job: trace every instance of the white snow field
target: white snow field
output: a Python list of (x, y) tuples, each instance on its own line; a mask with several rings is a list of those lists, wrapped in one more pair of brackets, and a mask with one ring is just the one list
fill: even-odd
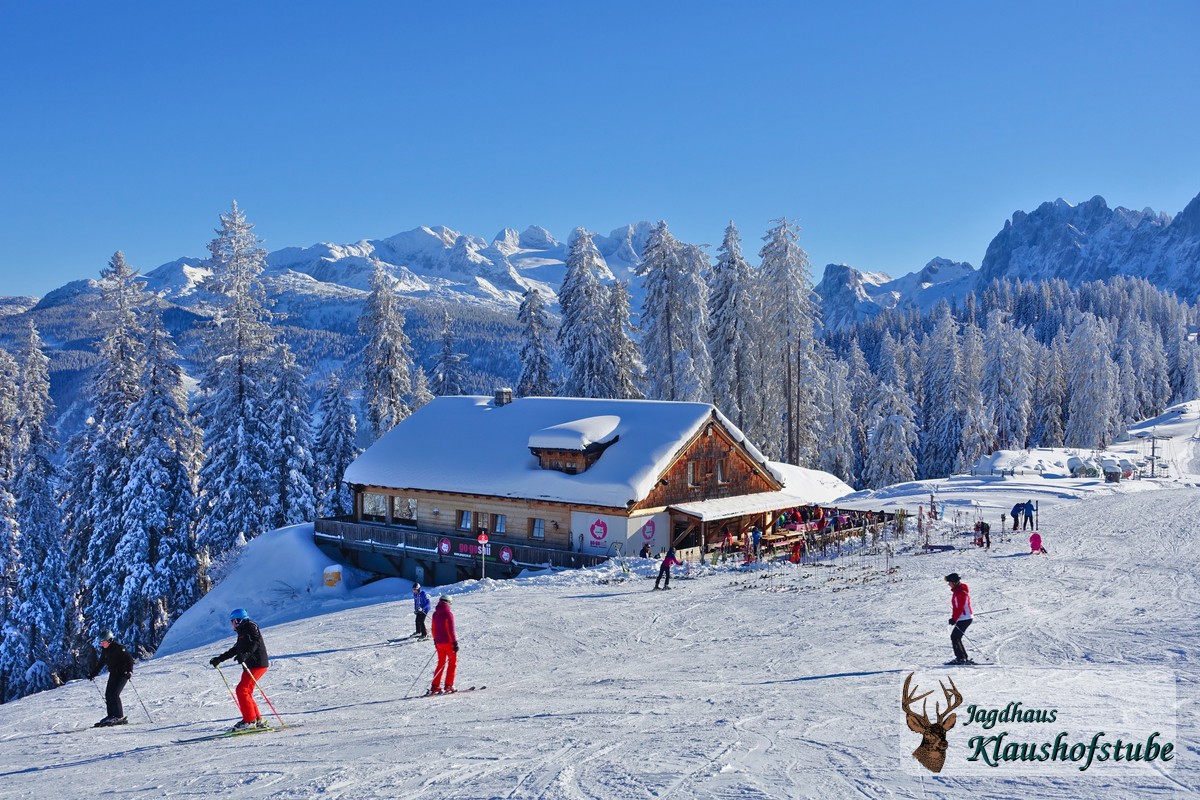
[[(132, 726), (104, 729), (85, 727), (103, 716), (103, 676), (0, 706), (0, 797), (475, 798), (1082, 798), (1150, 798), (1200, 795), (1197, 699), (1200, 680), (1200, 499), (1196, 436), (1200, 404), (1188, 404), (1157, 423), (1171, 466), (1168, 479), (1124, 481), (1061, 477), (1053, 469), (915, 483), (854, 499), (861, 508), (884, 502), (915, 510), (933, 489), (950, 510), (929, 540), (955, 549), (925, 554), (914, 531), (888, 555), (856, 551), (810, 565), (692, 566), (690, 580), (677, 576), (669, 592), (650, 592), (657, 564), (636, 559), (592, 569), (430, 589), (453, 595), (461, 648), (457, 686), (487, 685), (481, 692), (426, 698), (433, 648), (429, 642), (386, 643), (413, 630), (409, 582), (391, 578), (352, 589), (359, 576), (326, 588), (320, 573), (331, 562), (312, 546), (306, 526), (274, 532), (250, 544), (221, 584), (178, 622), (157, 657), (138, 666), (123, 701)], [(906, 727), (900, 705), (904, 677), (915, 670), (925, 692), (946, 676), (979, 704), (979, 686), (1030, 681), (1031, 671), (1048, 679), (1074, 674), (1088, 693), (1166, 673), (1176, 688), (1145, 700), (1175, 748), (1172, 760), (1079, 769), (1017, 762), (963, 769), (969, 735), (967, 705), (960, 706), (943, 773), (928, 773), (910, 755), (921, 739)], [(228, 691), (207, 659), (233, 644), (227, 611), (244, 605), (261, 624), (273, 661), (262, 685), (290, 730), (184, 744), (173, 741), (225, 729), (238, 718)], [(954, 570), (970, 585), (976, 615), (966, 642), (973, 656), (993, 666), (947, 668), (949, 592), (942, 577)], [(1028, 556), (1027, 532), (1002, 538), (998, 513), (1027, 498), (1036, 499), (1048, 556)], [(991, 551), (975, 548), (964, 533), (981, 507), (994, 531)], [(1065, 464), (1065, 450), (1004, 455), (1008, 465), (1029, 458)], [(222, 667), (232, 682), (236, 664)]]

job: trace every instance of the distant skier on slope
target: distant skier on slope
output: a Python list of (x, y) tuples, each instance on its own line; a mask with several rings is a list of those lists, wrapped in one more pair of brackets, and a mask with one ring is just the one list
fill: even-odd
[(428, 638), (428, 634), (425, 621), (431, 607), (431, 602), (429, 596), (423, 589), (419, 583), (413, 583), (413, 594), (415, 621), (416, 631), (411, 635), (422, 640)]
[(120, 694), (131, 677), (134, 666), (134, 659), (124, 647), (116, 641), (113, 633), (107, 630), (100, 633), (99, 640), (101, 649), (97, 656), (96, 664), (89, 674), (89, 680), (93, 681), (106, 666), (109, 674), (105, 695), (107, 713), (105, 718), (96, 723), (93, 727), (104, 727), (128, 724), (127, 719), (124, 714)]
[(680, 566), (683, 563), (675, 557), (675, 551), (671, 549), (664, 558), (660, 566), (660, 570), (656, 579), (654, 590), (660, 590), (659, 582), (665, 580), (665, 585), (661, 588), (669, 589), (670, 577), (671, 575), (670, 570), (672, 565)]
[(962, 642), (962, 637), (972, 620), (971, 604), (968, 585), (962, 582), (958, 573), (951, 573), (945, 576), (945, 580), (950, 586), (952, 593), (951, 602), (952, 608), (949, 624), (954, 627), (951, 634), (951, 642), (955, 657), (951, 664), (973, 664)]
[(455, 620), (451, 606), (452, 601), (450, 595), (442, 595), (436, 607), (432, 619), (432, 632), (436, 649), (437, 661), (429, 694), (456, 693), (455, 684), (458, 645), (455, 626)]
[(1034, 529), (1035, 527), (1034, 521), (1035, 507), (1032, 500), (1028, 500), (1023, 506), (1024, 516), (1023, 529)]
[(1042, 543), (1042, 536), (1036, 531), (1031, 534), (1029, 541), (1031, 554), (1049, 554)]
[(1017, 502), (1011, 510), (1011, 514), (1013, 522), (1013, 526), (1012, 530), (1016, 531), (1020, 529), (1021, 518), (1025, 507), (1025, 503)]
[(267, 650), (261, 632), (244, 608), (237, 608), (230, 613), (230, 621), (237, 633), (237, 640), (232, 648), (211, 659), (209, 663), (215, 668), (223, 661), (232, 658), (243, 667), (243, 673), (234, 693), (242, 714), (242, 720), (233, 726), (233, 730), (242, 730), (253, 727), (264, 728), (269, 726), (261, 716), (253, 695), (257, 683), (267, 671), (269, 666)]

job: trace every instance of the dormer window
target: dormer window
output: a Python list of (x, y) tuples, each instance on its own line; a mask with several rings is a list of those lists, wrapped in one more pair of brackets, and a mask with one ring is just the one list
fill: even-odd
[(599, 459), (603, 451), (620, 439), (616, 431), (621, 419), (611, 415), (586, 418), (545, 428), (529, 436), (529, 450), (539, 459), (539, 466), (543, 469), (557, 471), (572, 475), (584, 472)]

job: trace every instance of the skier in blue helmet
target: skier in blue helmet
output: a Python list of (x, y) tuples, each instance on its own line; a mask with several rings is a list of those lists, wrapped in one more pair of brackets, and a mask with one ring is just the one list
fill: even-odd
[(233, 658), (242, 666), (243, 672), (235, 693), (243, 719), (234, 726), (233, 731), (256, 727), (262, 728), (269, 727), (261, 715), (252, 694), (258, 682), (266, 672), (269, 666), (267, 650), (261, 632), (245, 608), (236, 608), (230, 614), (230, 621), (237, 633), (237, 640), (233, 647), (221, 654), (210, 659), (210, 664), (215, 668), (223, 661)]

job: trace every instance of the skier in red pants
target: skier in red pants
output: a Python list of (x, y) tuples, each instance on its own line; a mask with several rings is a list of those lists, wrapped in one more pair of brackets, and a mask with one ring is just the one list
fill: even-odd
[(451, 607), (451, 596), (442, 595), (436, 607), (432, 619), (432, 633), (437, 655), (437, 664), (433, 676), (430, 694), (452, 693), (456, 691), (454, 684), (456, 669), (458, 647), (454, 617)]
[(236, 697), (243, 719), (232, 730), (241, 730), (254, 727), (264, 728), (269, 726), (261, 716), (253, 695), (257, 683), (267, 671), (269, 665), (267, 652), (261, 632), (243, 607), (231, 611), (230, 620), (237, 634), (237, 640), (233, 647), (210, 660), (211, 666), (216, 667), (223, 661), (233, 657), (243, 668), (243, 674), (236, 688)]

